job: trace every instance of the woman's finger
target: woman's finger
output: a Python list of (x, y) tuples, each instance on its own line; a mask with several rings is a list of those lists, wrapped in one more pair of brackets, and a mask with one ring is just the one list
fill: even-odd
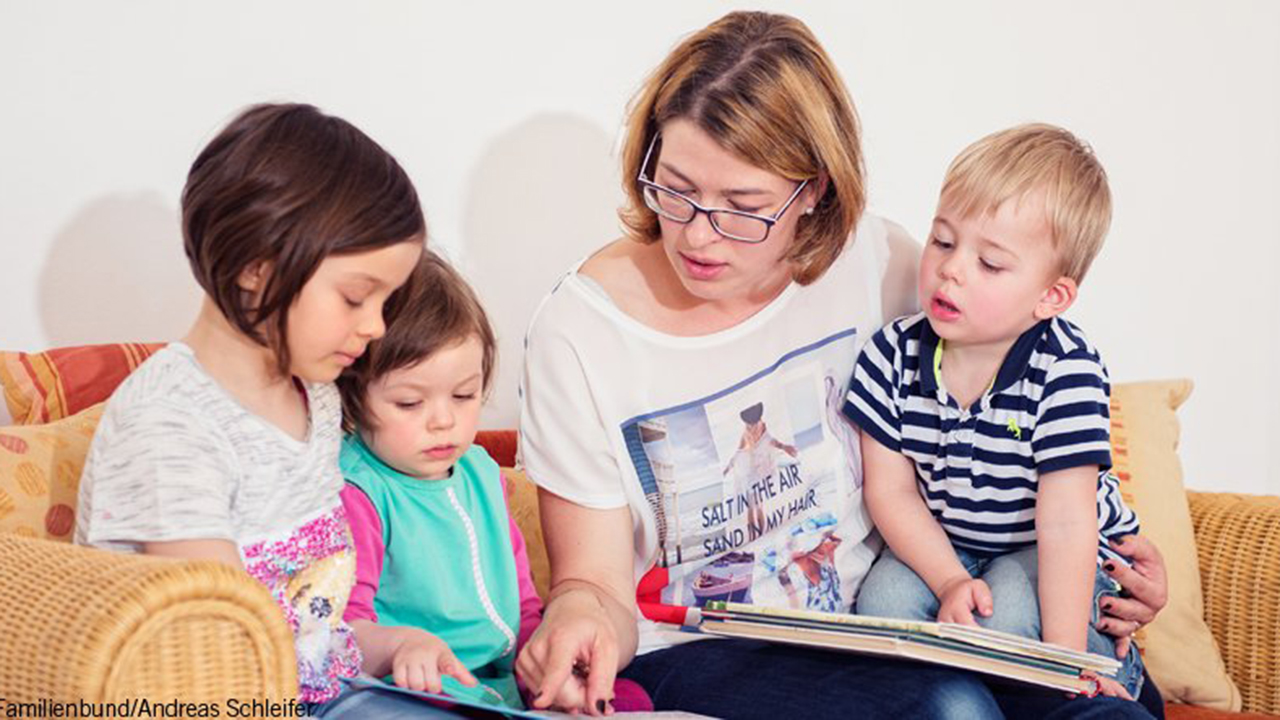
[(579, 707), (582, 703), (581, 696), (573, 703), (573, 692), (565, 692), (565, 685), (571, 679), (578, 649), (570, 643), (559, 643), (551, 646), (543, 670), (543, 680), (536, 688), (537, 693), (533, 703), (535, 708), (542, 709), (549, 707), (554, 703), (567, 709)]
[(1122, 620), (1134, 622), (1141, 625), (1151, 622), (1156, 617), (1156, 610), (1140, 600), (1116, 597), (1106, 597), (1100, 603), (1100, 607), (1104, 615), (1111, 616)]
[(517, 675), (527, 688), (535, 690), (541, 686), (543, 675), (544, 645), (540, 642), (535, 634), (517, 656), (515, 667)]
[(1127, 535), (1109, 543), (1112, 547), (1136, 564), (1152, 565), (1163, 568), (1164, 564), (1162, 554), (1157, 546), (1147, 536), (1133, 535)]
[(1139, 626), (1136, 622), (1122, 620), (1111, 617), (1103, 617), (1094, 625), (1098, 630), (1115, 638), (1127, 637), (1133, 634)]
[(591, 656), (586, 681), (586, 704), (590, 713), (598, 715), (612, 714), (613, 689), (618, 659), (616, 644), (598, 639)]
[(1150, 608), (1152, 616), (1164, 607), (1167, 601), (1168, 584), (1166, 570), (1162, 555), (1153, 542), (1143, 536), (1127, 536), (1119, 541), (1112, 541), (1111, 547), (1132, 560), (1132, 567), (1120, 562), (1110, 561), (1104, 563), (1104, 570), (1113, 578), (1118, 581), (1128, 594)]
[(1115, 639), (1114, 643), (1115, 649), (1115, 655), (1118, 660), (1123, 660), (1127, 655), (1132, 642), (1131, 636), (1124, 636)]

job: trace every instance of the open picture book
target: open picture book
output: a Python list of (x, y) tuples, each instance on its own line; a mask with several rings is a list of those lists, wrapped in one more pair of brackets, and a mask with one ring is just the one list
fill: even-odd
[(1114, 676), (1121, 662), (1109, 657), (1076, 651), (1011, 634), (953, 623), (923, 622), (874, 617), (770, 608), (723, 601), (710, 601), (702, 611), (696, 629), (703, 633), (903, 658), (975, 671), (1016, 681), (1092, 696), (1099, 690), (1094, 675)]

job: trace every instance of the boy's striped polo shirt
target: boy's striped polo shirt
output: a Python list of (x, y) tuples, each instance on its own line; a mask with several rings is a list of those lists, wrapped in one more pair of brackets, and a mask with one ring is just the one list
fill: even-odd
[(1105, 540), (1138, 531), (1137, 516), (1123, 504), (1111, 467), (1109, 436), (1109, 381), (1101, 358), (1076, 326), (1058, 317), (1040, 322), (1020, 336), (1008, 353), (991, 387), (969, 408), (960, 408), (941, 385), (940, 342), (923, 313), (895, 320), (871, 338), (858, 358), (843, 410), (849, 419), (887, 448), (903, 453), (914, 462), (919, 487), (927, 506), (955, 545), (982, 554), (1003, 554), (1035, 544), (1035, 511), (1038, 476), (1082, 465), (1097, 465), (1100, 469), (1097, 495), (1101, 557), (1117, 558)]

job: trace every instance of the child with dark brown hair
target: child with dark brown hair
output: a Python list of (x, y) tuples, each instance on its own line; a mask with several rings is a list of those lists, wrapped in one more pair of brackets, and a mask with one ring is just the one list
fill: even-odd
[[(483, 401), (494, 372), (495, 337), (484, 310), (466, 281), (440, 257), (427, 251), (414, 274), (404, 313), (339, 380), (350, 433), (342, 446), (341, 465), (348, 484), (342, 493), (357, 547), (357, 584), (345, 613), (363, 650), (365, 671), (376, 676), (390, 676), (398, 686), (524, 709), (513, 670), (516, 653), (541, 620), (542, 604), (534, 587), (523, 536), (507, 510), (504, 479), (496, 462), (474, 442)], [(649, 706), (644, 692), (635, 686), (618, 690), (620, 707), (637, 710)]]
[(247, 108), (210, 142), (193, 162), (181, 202), (186, 255), (206, 297), (191, 331), (150, 358), (112, 394), (92, 445), (81, 482), (76, 542), (104, 548), (172, 557), (217, 560), (245, 571), (271, 591), (295, 636), (300, 699), (311, 716), (425, 716), (435, 709), (415, 701), (344, 689), (342, 681), (358, 674), (362, 662), (356, 639), (342, 617), (355, 577), (356, 559), (340, 493), (341, 401), (333, 381), (379, 337), (398, 306), (396, 291), (407, 281), (423, 250), (427, 230), (415, 188), (394, 158), (358, 129), (307, 104), (270, 104)]

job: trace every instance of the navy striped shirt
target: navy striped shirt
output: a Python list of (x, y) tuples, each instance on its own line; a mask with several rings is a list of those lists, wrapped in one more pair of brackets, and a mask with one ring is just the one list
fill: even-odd
[(1098, 465), (1100, 470), (1097, 494), (1101, 559), (1120, 557), (1107, 547), (1106, 539), (1138, 532), (1138, 518), (1122, 501), (1111, 467), (1108, 375), (1100, 357), (1076, 326), (1059, 318), (1041, 321), (1023, 334), (1010, 349), (990, 389), (969, 408), (963, 410), (941, 385), (932, 362), (940, 340), (922, 313), (894, 321), (868, 340), (858, 359), (843, 410), (850, 420), (885, 446), (912, 459), (925, 503), (955, 545), (981, 554), (1003, 554), (1034, 545), (1037, 483), (1040, 475), (1084, 465)]

